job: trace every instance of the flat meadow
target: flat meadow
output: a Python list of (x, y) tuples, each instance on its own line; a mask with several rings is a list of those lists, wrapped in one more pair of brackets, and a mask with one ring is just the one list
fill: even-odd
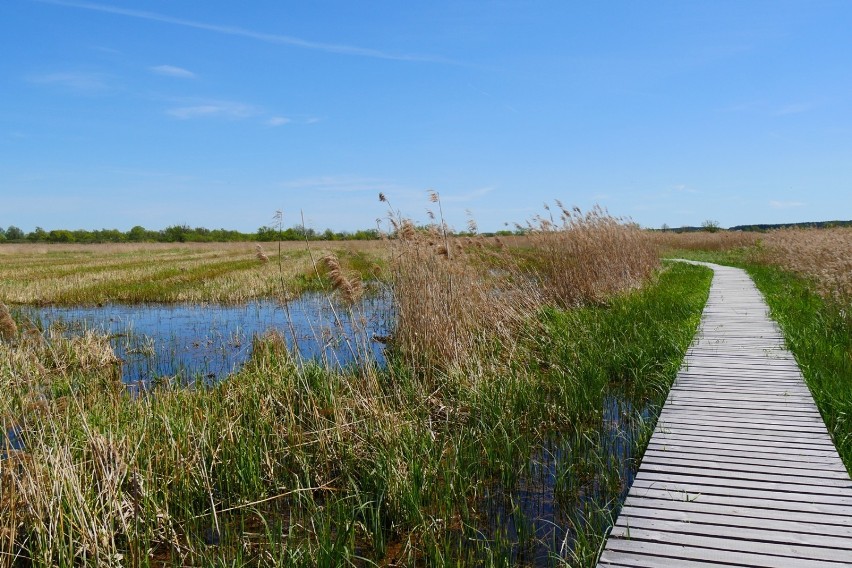
[[(0, 566), (183, 566), (187, 565), (366, 566), (464, 565), (592, 566), (630, 484), (659, 411), (696, 328), (712, 277), (708, 269), (660, 259), (683, 255), (748, 265), (758, 282), (761, 269), (811, 295), (806, 313), (837, 317), (838, 334), (822, 341), (836, 352), (840, 370), (848, 373), (850, 320), (841, 312), (849, 290), (836, 291), (846, 265), (837, 263), (838, 281), (812, 265), (793, 263), (816, 233), (679, 235), (648, 232), (598, 210), (583, 213), (556, 205), (553, 217), (535, 219), (522, 237), (455, 236), (440, 222), (423, 228), (395, 215), (384, 239), (368, 242), (254, 243), (171, 245), (0, 245), (0, 422)], [(93, 330), (77, 333), (26, 318), (25, 306), (121, 303), (236, 304), (266, 299), (286, 307), (308, 292), (320, 294), (331, 308), (333, 322), (363, 320), (365, 298), (384, 295), (393, 327), (385, 338), (361, 328), (336, 345), (353, 353), (344, 366), (304, 356), (287, 322), (252, 337), (249, 359), (225, 377), (212, 382), (165, 376), (132, 390), (123, 380), (113, 338)], [(852, 446), (841, 387), (848, 374), (815, 396), (840, 447)], [(849, 234), (818, 233), (828, 247), (846, 246)]]

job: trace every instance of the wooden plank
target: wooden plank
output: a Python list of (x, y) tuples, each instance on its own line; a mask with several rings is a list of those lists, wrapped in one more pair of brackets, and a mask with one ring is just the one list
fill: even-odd
[(852, 481), (845, 470), (835, 469), (827, 469), (821, 466), (803, 467), (786, 463), (782, 465), (773, 465), (777, 463), (771, 460), (725, 459), (698, 459), (681, 454), (667, 455), (663, 452), (647, 452), (642, 461), (642, 465), (652, 465), (663, 468), (670, 466), (677, 467), (685, 467), (707, 471), (722, 471), (729, 475), (735, 472), (742, 472), (748, 474), (771, 474), (806, 478), (829, 479), (841, 480), (848, 486), (852, 487)]
[[(701, 411), (705, 416), (716, 416), (720, 417), (739, 416), (745, 419), (758, 419), (762, 418), (768, 420), (794, 420), (798, 422), (802, 422), (817, 421), (822, 422), (822, 417), (816, 413), (805, 414), (788, 412), (779, 410), (766, 410), (751, 408), (739, 408), (735, 410), (726, 408), (714, 408)], [(670, 412), (684, 414), (693, 415), (697, 412), (694, 407), (685, 405), (673, 405), (664, 408), (662, 412)]]
[(743, 564), (734, 564), (713, 562), (698, 560), (691, 560), (679, 558), (664, 557), (660, 557), (644, 554), (640, 557), (631, 554), (605, 550), (601, 557), (598, 566), (609, 568), (721, 568), (741, 566)]
[[(630, 566), (639, 566), (652, 568), (668, 566), (683, 566), (683, 560), (708, 562), (711, 558), (715, 562), (734, 566), (744, 566), (760, 568), (827, 568), (823, 560), (790, 557), (771, 553), (773, 545), (766, 545), (760, 548), (758, 552), (752, 552), (703, 547), (692, 544), (673, 544), (613, 538), (608, 540), (606, 549), (600, 560), (609, 562), (620, 560)], [(651, 560), (646, 563), (638, 559), (649, 556)], [(674, 561), (673, 563), (663, 563), (663, 559)], [(621, 555), (607, 554), (611, 553), (626, 553)]]
[(610, 534), (611, 537), (656, 540), (669, 543), (683, 541), (680, 535), (691, 537), (701, 536), (735, 540), (760, 541), (766, 543), (774, 543), (799, 547), (808, 547), (806, 558), (816, 558), (828, 561), (835, 561), (849, 559), (848, 552), (843, 550), (835, 550), (838, 545), (843, 548), (852, 548), (852, 537), (810, 532), (802, 532), (802, 523), (787, 525), (788, 529), (784, 531), (782, 524), (764, 522), (763, 526), (744, 526), (740, 524), (733, 526), (721, 523), (718, 519), (714, 522), (701, 522), (694, 519), (686, 520), (672, 520), (648, 518), (622, 515)]
[(755, 507), (716, 505), (704, 503), (646, 498), (629, 497), (625, 502), (623, 514), (646, 517), (703, 522), (719, 522), (712, 519), (723, 519), (727, 523), (760, 527), (767, 526), (767, 523), (782, 523), (782, 526), (797, 526), (801, 532), (814, 532), (818, 534), (834, 534), (852, 538), (852, 517), (844, 515), (828, 515), (794, 511), (769, 509)]
[[(824, 430), (824, 426), (818, 417), (807, 417), (794, 420), (769, 417), (765, 417), (761, 415), (751, 415), (746, 417), (750, 424), (784, 428), (791, 426), (801, 431)], [(703, 415), (697, 415), (693, 413), (680, 411), (672, 407), (663, 411), (658, 420), (685, 421), (689, 420), (698, 421), (710, 420), (715, 424), (736, 424), (740, 422), (741, 414), (731, 414), (713, 413), (712, 418), (707, 418)]]
[[(639, 487), (635, 485), (631, 487), (630, 495), (642, 498), (651, 498), (685, 502), (692, 502), (702, 505), (720, 505), (750, 507), (783, 511), (791, 511), (817, 513), (827, 517), (836, 515), (846, 519), (852, 515), (852, 505), (832, 502), (818, 502), (777, 498), (780, 494), (743, 495), (741, 491), (736, 495), (722, 495), (699, 491), (691, 492), (665, 488), (659, 485), (648, 487)], [(632, 487), (636, 487), (635, 493)]]
[(819, 440), (826, 444), (833, 445), (831, 438), (825, 430), (821, 432), (801, 431), (791, 427), (787, 430), (767, 429), (765, 425), (744, 423), (740, 425), (720, 424), (712, 425), (706, 420), (695, 420), (696, 423), (690, 422), (668, 420), (658, 424), (658, 430), (672, 432), (695, 431), (709, 437), (715, 437), (724, 434), (732, 434), (738, 436), (746, 435), (749, 437), (760, 436), (764, 439), (780, 438), (786, 441), (797, 441), (810, 443)]
[[(690, 532), (667, 531), (645, 527), (628, 529), (616, 526), (610, 535), (617, 540), (622, 538), (621, 543), (659, 543), (667, 546), (678, 545), (724, 552), (736, 552), (740, 554), (770, 555), (785, 558), (784, 562), (775, 566), (793, 566), (789, 562), (795, 559), (816, 560), (823, 562), (833, 562), (852, 561), (848, 552), (852, 547), (845, 539), (832, 537), (837, 548), (829, 548), (825, 544), (817, 545), (801, 542), (788, 542), (786, 538), (770, 539), (771, 531), (765, 531), (760, 539), (754, 530), (740, 529), (743, 538), (737, 538), (734, 531), (714, 527), (701, 531), (698, 527), (682, 526), (683, 529), (691, 529)], [(812, 535), (802, 535), (802, 539), (813, 540)], [(716, 553), (711, 553), (707, 558), (713, 558)], [(681, 525), (688, 525), (684, 523), (677, 523)]]
[(701, 446), (693, 444), (671, 443), (661, 444), (654, 442), (648, 445), (646, 457), (654, 455), (651, 451), (663, 456), (676, 454), (683, 459), (713, 459), (723, 462), (760, 463), (774, 463), (804, 468), (811, 468), (829, 471), (847, 472), (833, 452), (816, 453), (792, 452), (763, 452), (759, 450), (743, 450), (725, 447), (718, 444), (709, 444)]
[(816, 502), (826, 502), (822, 497), (834, 499), (836, 503), (852, 504), (852, 489), (845, 485), (809, 483), (805, 480), (795, 481), (767, 475), (765, 480), (745, 479), (739, 476), (729, 476), (698, 475), (683, 468), (671, 467), (667, 473), (652, 467), (647, 468), (642, 467), (634, 480), (634, 485), (648, 487), (653, 486), (687, 488), (696, 492), (712, 492), (716, 494), (744, 494), (748, 492), (775, 492), (781, 498), (790, 494), (810, 495), (806, 498)]
[(682, 425), (675, 427), (670, 423), (666, 423), (659, 428), (654, 432), (666, 436), (694, 436), (700, 439), (706, 439), (709, 437), (720, 440), (728, 440), (740, 442), (763, 443), (763, 442), (780, 445), (780, 446), (813, 448), (817, 449), (821, 447), (834, 447), (827, 435), (818, 439), (813, 440), (791, 439), (783, 439), (773, 436), (768, 436), (752, 433), (746, 437), (741, 433), (719, 431), (713, 432), (712, 436), (708, 436), (706, 431), (701, 430), (691, 429)]

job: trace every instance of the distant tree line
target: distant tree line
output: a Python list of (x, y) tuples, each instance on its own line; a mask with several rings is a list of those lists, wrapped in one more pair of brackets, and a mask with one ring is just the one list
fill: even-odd
[(761, 232), (775, 229), (786, 228), (823, 228), (846, 227), (852, 226), (852, 220), (847, 221), (835, 220), (833, 221), (804, 222), (781, 224), (764, 224), (742, 225), (732, 227), (728, 230), (753, 231), (757, 231)]
[[(725, 230), (732, 231), (763, 232), (776, 229), (789, 228), (823, 228), (846, 227), (852, 227), (852, 220), (848, 221), (834, 220), (836, 221), (803, 222), (780, 224), (763, 224), (741, 225), (733, 226)], [(714, 232), (722, 230), (717, 222), (713, 220), (708, 220), (703, 222), (701, 226), (697, 227), (693, 226), (671, 227), (665, 224), (659, 230), (666, 232), (674, 232), (678, 233), (706, 231), (707, 232)]]
[(140, 226), (136, 226), (125, 232), (115, 229), (87, 230), (48, 230), (38, 227), (28, 233), (13, 225), (4, 228), (0, 227), (0, 243), (5, 242), (21, 243), (25, 242), (40, 243), (110, 243), (133, 242), (156, 242), (173, 243), (196, 242), (285, 241), (306, 240), (370, 240), (380, 238), (377, 229), (335, 232), (330, 229), (320, 232), (300, 225), (285, 229), (263, 226), (253, 233), (245, 233), (235, 230), (219, 229), (193, 228), (186, 225), (174, 225), (161, 230), (150, 230)]

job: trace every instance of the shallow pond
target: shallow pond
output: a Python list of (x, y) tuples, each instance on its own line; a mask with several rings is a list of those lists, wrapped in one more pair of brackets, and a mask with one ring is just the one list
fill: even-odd
[[(562, 566), (571, 561), (578, 525), (599, 534), (606, 530), (612, 514), (618, 510), (626, 497), (638, 467), (639, 450), (637, 446), (656, 420), (659, 408), (648, 403), (637, 407), (626, 397), (610, 393), (605, 399), (600, 430), (584, 433), (581, 438), (558, 435), (535, 450), (524, 472), (510, 489), (497, 483), (486, 491), (477, 507), (484, 513), (485, 525), (480, 527), (479, 540), (502, 548), (505, 560), (511, 565), (543, 567)], [(594, 463), (594, 476), (586, 478), (575, 469), (576, 464)]]
[(334, 365), (347, 365), (366, 352), (383, 363), (383, 347), (373, 336), (386, 336), (392, 321), (389, 298), (380, 295), (367, 298), (351, 309), (331, 302), (324, 294), (310, 293), (285, 304), (272, 300), (263, 300), (240, 305), (192, 304), (147, 304), (135, 305), (109, 304), (102, 306), (25, 308), (22, 313), (46, 329), (52, 326), (67, 334), (79, 334), (90, 329), (108, 335), (117, 356), (123, 361), (122, 376), (126, 383), (143, 385), (159, 377), (178, 377), (187, 381), (202, 380), (211, 382), (222, 378), (240, 368), (250, 357), (254, 339), (272, 331), (278, 333), (305, 358), (323, 359)]

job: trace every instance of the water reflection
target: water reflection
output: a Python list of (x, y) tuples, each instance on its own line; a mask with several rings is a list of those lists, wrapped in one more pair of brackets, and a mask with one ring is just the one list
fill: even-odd
[(601, 428), (597, 431), (558, 436), (542, 444), (532, 455), (524, 471), (509, 489), (497, 483), (486, 491), (478, 505), (485, 525), (476, 536), (479, 546), (487, 542), (493, 551), (496, 546), (509, 564), (523, 566), (562, 566), (571, 559), (577, 536), (577, 527), (603, 535), (616, 511), (624, 501), (638, 469), (639, 452), (659, 410), (658, 406), (645, 402), (638, 406), (626, 396), (611, 394), (604, 399)]
[(390, 303), (385, 296), (368, 297), (351, 309), (331, 303), (324, 294), (305, 294), (286, 305), (276, 301), (264, 300), (241, 305), (157, 304), (30, 308), (23, 313), (44, 327), (55, 326), (67, 334), (79, 334), (86, 330), (94, 330), (109, 336), (116, 355), (123, 361), (122, 378), (128, 384), (145, 384), (159, 377), (178, 377), (187, 381), (201, 380), (216, 381), (236, 370), (250, 358), (253, 339), (273, 330), (281, 334), (291, 346), (295, 344), (303, 357), (323, 359), (333, 365), (347, 365), (367, 351), (379, 362), (383, 362), (383, 346), (370, 338), (386, 335), (391, 324)]

